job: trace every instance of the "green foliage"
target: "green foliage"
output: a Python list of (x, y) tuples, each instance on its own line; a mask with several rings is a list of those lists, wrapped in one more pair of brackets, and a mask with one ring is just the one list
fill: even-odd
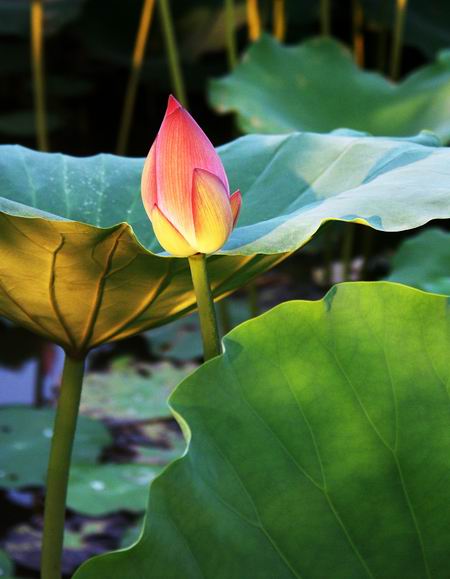
[(144, 535), (132, 548), (91, 560), (75, 574), (76, 579), (196, 578), (235, 579), (254, 576), (260, 579), (356, 579), (382, 577), (386, 579), (442, 579), (450, 568), (450, 540), (448, 530), (450, 495), (449, 377), (450, 317), (446, 299), (393, 283), (366, 283), (335, 286), (321, 302), (288, 302), (232, 331), (225, 340), (225, 354), (204, 365), (182, 383), (170, 399), (175, 411), (190, 428), (191, 440), (187, 455), (173, 464), (153, 483)]
[(80, 409), (82, 413), (98, 418), (102, 418), (122, 422), (155, 418), (171, 417), (171, 413), (166, 400), (175, 386), (193, 369), (189, 367), (179, 369), (167, 363), (157, 365), (142, 365), (137, 368), (130, 367), (105, 373), (89, 373), (84, 380)]
[(220, 112), (233, 111), (237, 113), (239, 125), (245, 133), (284, 133), (294, 131), (327, 132), (344, 127), (367, 132), (376, 135), (408, 136), (425, 129), (433, 131), (445, 141), (450, 140), (450, 53), (442, 53), (434, 63), (420, 68), (397, 86), (378, 74), (358, 69), (351, 54), (344, 46), (333, 40), (321, 38), (290, 47), (283, 46), (267, 34), (251, 47), (238, 67), (229, 76), (211, 82), (210, 98), (213, 105)]
[[(174, 360), (184, 362), (203, 357), (203, 349), (199, 321), (197, 312), (185, 318), (180, 319), (161, 327), (152, 330), (145, 335), (150, 345), (153, 354), (161, 358)], [(249, 309), (248, 303), (243, 300), (229, 299), (226, 303), (227, 312), (229, 317), (231, 326), (234, 327), (251, 317)], [(223, 328), (223, 324), (220, 316), (220, 312), (217, 313), (220, 335), (226, 333)]]
[(0, 578), (4, 579), (8, 579), (12, 576), (13, 572), (13, 567), (14, 569), (13, 563), (6, 552), (0, 549)]
[[(0, 314), (60, 344), (73, 354), (167, 323), (195, 308), (195, 299), (187, 260), (161, 254), (140, 198), (139, 184), (143, 160), (104, 155), (82, 158), (36, 152), (16, 146), (1, 146), (0, 154)], [(436, 148), (432, 136), (422, 135), (410, 141), (366, 137), (348, 131), (330, 135), (297, 133), (286, 136), (248, 136), (219, 148), (233, 189), (240, 188), (243, 193), (243, 208), (238, 224), (225, 248), (208, 260), (208, 269), (215, 297), (228, 294), (306, 243), (326, 220), (357, 221), (383, 231), (397, 231), (416, 227), (434, 218), (450, 218), (450, 199), (447, 193), (450, 173), (450, 150)]]
[[(54, 411), (49, 409), (37, 409), (26, 407), (8, 407), (0, 409), (0, 488), (10, 488), (44, 484), (54, 420)], [(81, 416), (78, 423), (73, 452), (73, 463), (95, 464), (103, 447), (111, 443), (111, 438), (105, 426), (100, 422)]]
[(425, 291), (450, 295), (450, 234), (437, 228), (429, 228), (415, 236), (404, 241), (397, 251), (392, 260), (392, 270), (386, 280), (397, 282), (416, 287)]
[(82, 465), (75, 464), (71, 467), (67, 502), (68, 506), (78, 512), (92, 516), (102, 516), (121, 509), (132, 511), (144, 511), (147, 501), (149, 484), (162, 469), (163, 466), (135, 464), (120, 464)]

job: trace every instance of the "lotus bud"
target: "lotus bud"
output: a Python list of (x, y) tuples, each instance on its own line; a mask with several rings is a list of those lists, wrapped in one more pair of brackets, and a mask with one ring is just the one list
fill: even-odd
[(212, 144), (194, 119), (178, 102), (174, 97), (170, 96), (166, 112), (160, 129), (146, 159), (142, 175), (141, 189), (144, 206), (153, 226), (154, 232), (161, 246), (168, 252), (175, 256), (186, 257), (199, 253), (210, 254), (221, 248), (228, 238), (238, 218), (241, 202), (241, 195), (239, 190), (230, 195), (228, 180), (222, 163)]

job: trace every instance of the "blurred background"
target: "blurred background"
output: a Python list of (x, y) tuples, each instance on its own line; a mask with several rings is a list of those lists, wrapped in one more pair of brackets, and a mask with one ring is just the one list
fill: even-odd
[[(450, 99), (450, 61), (444, 50), (450, 48), (450, 2), (441, 0), (171, 0), (0, 0), (0, 143), (16, 143), (38, 150), (84, 156), (103, 152), (145, 157), (163, 118), (168, 94), (172, 92), (190, 111), (216, 146), (238, 137), (245, 126), (222, 106), (220, 84), (213, 89), (212, 80), (230, 74), (253, 42), (258, 43), (263, 32), (283, 43), (298, 44), (312, 37), (332, 37), (347, 47), (359, 68), (377, 72), (393, 83), (425, 67), (429, 80), (414, 91), (424, 102), (439, 93), (441, 100), (427, 104), (430, 115)], [(86, 557), (132, 543), (138, 536), (148, 493), (148, 484), (170, 460), (184, 452), (183, 440), (166, 404), (167, 396), (180, 380), (201, 362), (201, 343), (196, 315), (142, 335), (103, 347), (90, 354), (70, 483), (64, 571), (68, 577)], [(45, 473), (53, 416), (53, 406), (60, 378), (62, 355), (58, 348), (0, 318), (0, 577), (38, 577)], [(334, 282), (352, 279), (395, 279), (432, 291), (449, 292), (450, 279), (445, 270), (450, 254), (445, 224), (439, 222), (405, 234), (368, 233), (363, 226), (334, 223), (325, 225), (313, 241), (298, 253), (227, 300), (218, 312), (223, 331), (287, 299), (320, 299)], [(370, 126), (351, 126), (336, 112), (331, 130), (346, 127), (370, 131)], [(417, 133), (417, 122), (404, 126), (401, 135)], [(431, 128), (447, 139), (439, 118)], [(379, 125), (378, 134), (392, 135), (391, 127)], [(311, 110), (311, 118), (320, 115), (320, 97), (315, 110)], [(332, 79), (333, 70), (324, 68), (323, 75)], [(289, 81), (284, 76), (273, 80), (280, 85)], [(291, 97), (301, 101), (301, 89)]]

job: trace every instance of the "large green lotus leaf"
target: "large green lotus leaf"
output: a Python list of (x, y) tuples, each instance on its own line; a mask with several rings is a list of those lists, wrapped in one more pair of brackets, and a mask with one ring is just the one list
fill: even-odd
[(447, 299), (400, 285), (380, 282), (336, 285), (321, 302), (288, 302), (237, 328), (225, 338), (225, 354), (203, 365), (180, 385), (171, 398), (172, 407), (191, 435), (188, 454), (171, 464), (152, 484), (145, 533), (133, 548), (91, 560), (76, 573), (76, 579), (179, 579), (241, 579), (245, 578), (272, 579), (382, 579), (444, 579), (450, 567), (450, 421), (448, 387), (450, 376), (450, 316)]
[(211, 83), (210, 97), (213, 105), (219, 112), (236, 111), (241, 129), (249, 133), (279, 133), (299, 130), (304, 131), (329, 132), (342, 126), (379, 135), (406, 136), (425, 129), (432, 130), (444, 140), (450, 140), (450, 53), (442, 53), (435, 63), (423, 67), (397, 85), (377, 74), (363, 71), (354, 63), (351, 53), (342, 45), (331, 39), (314, 39), (299, 45), (288, 47), (280, 44), (272, 37), (266, 35), (251, 47), (239, 66), (229, 75)]
[[(37, 409), (26, 407), (6, 407), (0, 409), (0, 488), (6, 488), (36, 485), (44, 485), (51, 439), (53, 433), (54, 411), (50, 409)], [(100, 422), (87, 417), (81, 416), (78, 422), (72, 459), (74, 463), (92, 464), (96, 462), (103, 448), (111, 444), (112, 440), (107, 428)]]
[[(162, 255), (141, 202), (139, 187), (143, 161), (106, 155), (84, 158), (36, 152), (16, 146), (2, 146), (0, 150), (0, 314), (57, 342), (72, 354), (164, 324), (194, 309), (195, 301), (187, 259), (173, 258)], [(372, 138), (345, 132), (333, 135), (297, 134), (276, 136), (254, 135), (239, 139), (219, 149), (233, 189), (240, 188), (243, 193), (243, 210), (237, 227), (223, 250), (209, 259), (209, 272), (215, 297), (226, 295), (307, 242), (324, 221), (332, 219), (363, 222), (379, 230), (394, 231), (416, 227), (432, 219), (450, 217), (450, 150), (437, 147), (434, 137), (423, 135), (414, 141)]]
[(392, 269), (387, 279), (393, 281), (413, 286), (426, 291), (450, 295), (450, 234), (438, 228), (430, 228), (411, 238), (404, 241), (399, 248), (392, 260)]

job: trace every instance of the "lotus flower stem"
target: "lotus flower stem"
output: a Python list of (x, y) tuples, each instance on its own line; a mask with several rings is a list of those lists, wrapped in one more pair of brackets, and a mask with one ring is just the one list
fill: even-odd
[(247, 10), (248, 32), (249, 40), (253, 42), (259, 39), (261, 35), (261, 23), (258, 2), (258, 0), (247, 0)]
[(188, 107), (186, 92), (180, 64), (174, 29), (170, 8), (169, 0), (159, 0), (159, 5), (160, 15), (164, 33), (166, 46), (169, 62), (170, 72), (174, 91), (177, 98), (184, 107)]
[(324, 36), (331, 36), (331, 0), (320, 0), (320, 18), (321, 34)]
[(274, 0), (273, 7), (273, 33), (276, 38), (281, 42), (285, 41), (286, 31), (286, 13), (285, 0)]
[(235, 35), (235, 23), (234, 0), (225, 0), (226, 32), (227, 57), (228, 61), (228, 65), (231, 71), (236, 65), (237, 61), (236, 33)]
[(393, 40), (390, 75), (393, 80), (397, 80), (399, 77), (401, 66), (401, 61), (404, 27), (407, 5), (407, 0), (396, 0), (395, 20), (394, 25)]
[(71, 456), (79, 408), (84, 370), (84, 359), (75, 359), (66, 355), (60, 391), (55, 420), (49, 460), (47, 476), (41, 568), (41, 579), (60, 579), (64, 531), (66, 499)]
[(45, 93), (44, 59), (43, 46), (43, 21), (44, 17), (43, 8), (43, 0), (32, 0), (30, 21), (31, 31), (31, 56), (33, 80), (34, 105), (35, 113), (35, 120), (38, 149), (42, 151), (49, 151), (46, 114)]
[(143, 2), (140, 20), (135, 42), (130, 73), (127, 85), (118, 138), (116, 150), (117, 154), (124, 155), (126, 151), (133, 114), (138, 86), (146, 47), (154, 11), (155, 0), (144, 0)]
[(207, 273), (206, 254), (196, 254), (189, 257), (189, 262), (193, 284), (198, 306), (204, 354), (204, 360), (206, 361), (222, 353), (222, 351), (213, 299)]
[(363, 26), (364, 16), (362, 6), (360, 0), (352, 0), (352, 17), (353, 39), (353, 43), (354, 59), (358, 66), (364, 67), (365, 59), (365, 52), (364, 41)]

